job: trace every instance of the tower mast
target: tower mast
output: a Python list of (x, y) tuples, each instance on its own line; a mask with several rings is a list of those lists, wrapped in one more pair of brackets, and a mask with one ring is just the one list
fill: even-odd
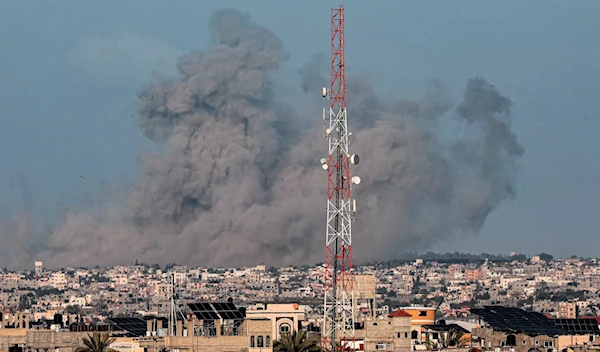
[(346, 101), (346, 87), (344, 45), (344, 7), (331, 9), (331, 76), (329, 89), (323, 87), (323, 96), (329, 99), (329, 109), (323, 109), (325, 137), (328, 141), (328, 158), (320, 160), (323, 168), (328, 174), (328, 189), (324, 291), (324, 320), (322, 333), (324, 350), (334, 351), (338, 348), (335, 343), (339, 342), (341, 348), (354, 350), (354, 328), (355, 314), (353, 294), (353, 281), (351, 225), (356, 210), (355, 201), (351, 199), (351, 185), (361, 183), (358, 176), (351, 177), (350, 164), (358, 164), (358, 156), (349, 154), (349, 138), (352, 134), (348, 132)]

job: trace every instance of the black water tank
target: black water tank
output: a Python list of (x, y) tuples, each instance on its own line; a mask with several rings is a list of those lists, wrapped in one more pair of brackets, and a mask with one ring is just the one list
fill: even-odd
[(56, 314), (55, 313), (53, 322), (54, 324), (58, 324), (62, 325), (63, 323), (63, 319), (62, 314)]

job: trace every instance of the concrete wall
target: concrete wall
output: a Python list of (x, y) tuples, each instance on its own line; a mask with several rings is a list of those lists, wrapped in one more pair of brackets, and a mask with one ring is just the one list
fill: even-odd
[[(536, 336), (530, 336), (523, 334), (515, 334), (516, 345), (511, 348), (518, 352), (528, 352), (529, 349), (534, 348), (538, 348), (543, 351), (549, 348), (557, 348), (558, 340), (560, 339), (544, 335)], [(484, 346), (479, 346), (487, 349), (502, 348), (503, 342), (505, 345), (509, 334), (502, 332), (495, 332), (489, 328), (474, 328), (472, 334), (475, 337), (484, 338)], [(546, 344), (550, 344), (547, 347)]]
[(376, 275), (368, 275), (362, 274), (360, 275), (354, 275), (355, 282), (353, 288), (354, 297), (358, 299), (376, 299)]
[[(579, 345), (580, 346), (588, 344), (590, 340), (590, 335), (572, 335), (568, 336), (559, 336), (558, 339), (558, 349), (559, 351), (570, 346), (571, 346)], [(597, 344), (597, 342), (594, 343)]]
[(431, 325), (435, 324), (436, 314), (435, 309), (430, 308), (426, 307), (401, 307), (401, 309), (412, 315), (412, 325), (417, 326), (427, 325)]
[(148, 352), (158, 352), (160, 348), (165, 347), (168, 349), (178, 349), (182, 352), (239, 352), (247, 348), (248, 344), (248, 340), (247, 336), (231, 336), (209, 337), (191, 336), (182, 337), (178, 336), (172, 337), (157, 338), (156, 344), (152, 339), (140, 340), (140, 345), (147, 348)]
[(365, 339), (365, 351), (375, 351), (377, 344), (382, 343), (386, 345), (386, 350), (399, 351), (409, 351), (411, 346), (410, 334), (411, 328), (411, 321), (409, 317), (395, 317), (397, 318), (375, 319), (365, 321), (364, 329), (355, 330), (355, 339)]
[[(249, 351), (271, 351), (274, 341), (272, 326), (272, 322), (268, 320), (249, 320), (248, 323), (248, 341), (247, 347), (249, 347)], [(260, 345), (258, 340), (262, 339), (262, 348)]]

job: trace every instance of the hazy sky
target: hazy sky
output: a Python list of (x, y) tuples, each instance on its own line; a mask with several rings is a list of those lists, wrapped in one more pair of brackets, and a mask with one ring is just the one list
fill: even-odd
[[(346, 49), (348, 71), (369, 73), (382, 96), (418, 97), (431, 77), (439, 79), (457, 99), (469, 78), (480, 75), (514, 101), (514, 129), (526, 151), (518, 180), (518, 196), (491, 215), (479, 238), (460, 238), (441, 244), (437, 249), (500, 253), (512, 250), (533, 254), (545, 251), (557, 255), (598, 255), (600, 218), (600, 164), (598, 160), (600, 121), (600, 45), (600, 1), (346, 1)], [(156, 148), (143, 138), (135, 123), (136, 93), (152, 75), (173, 75), (177, 58), (188, 50), (205, 48), (208, 38), (208, 19), (215, 10), (227, 6), (247, 11), (255, 21), (267, 26), (282, 38), (291, 57), (279, 78), (286, 84), (285, 97), (293, 97), (297, 88), (295, 72), (312, 54), (329, 50), (329, 8), (339, 3), (326, 1), (105, 1), (0, 1), (0, 218), (8, 216), (29, 196), (38, 211), (50, 213), (63, 204), (89, 202), (101, 183), (124, 185), (137, 178), (136, 158), (140, 151)]]

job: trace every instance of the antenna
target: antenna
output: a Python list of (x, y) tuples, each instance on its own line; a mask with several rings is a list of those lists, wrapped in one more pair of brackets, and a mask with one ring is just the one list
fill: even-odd
[(351, 197), (352, 184), (358, 185), (361, 181), (359, 176), (351, 177), (350, 166), (359, 164), (359, 156), (349, 154), (349, 138), (352, 134), (348, 131), (346, 101), (346, 89), (344, 43), (344, 7), (331, 9), (331, 76), (329, 90), (323, 88), (323, 96), (329, 100), (329, 111), (323, 108), (324, 136), (328, 141), (328, 157), (321, 159), (322, 169), (326, 171), (328, 176), (328, 186), (325, 269), (324, 284), (324, 311), (322, 349), (332, 351), (341, 349), (354, 351), (354, 325), (356, 312), (354, 305), (351, 226), (356, 208), (356, 203)]

